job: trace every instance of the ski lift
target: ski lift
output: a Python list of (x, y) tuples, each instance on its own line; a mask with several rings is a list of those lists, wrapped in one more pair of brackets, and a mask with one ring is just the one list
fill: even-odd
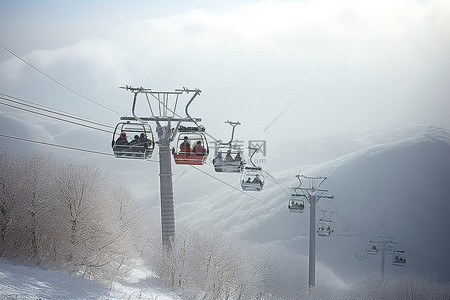
[(213, 161), (214, 168), (216, 172), (241, 173), (243, 169), (245, 162), (242, 158), (240, 149), (233, 147), (232, 144), (234, 133), (235, 127), (241, 123), (237, 122), (225, 121), (233, 127), (230, 141), (226, 143), (216, 143), (215, 157)]
[(289, 199), (288, 205), (288, 209), (292, 212), (302, 213), (304, 210), (305, 204), (305, 200), (307, 200), (306, 196), (302, 193), (298, 193), (298, 191), (297, 191), (300, 187), (302, 183), (299, 177), (296, 178), (298, 178), (300, 182), (298, 187), (292, 188), (292, 190), (293, 190)]
[(304, 210), (305, 203), (306, 197), (304, 194), (294, 193), (292, 193), (290, 197), (288, 205), (288, 209), (292, 212), (302, 213)]
[[(332, 222), (331, 217), (332, 212), (324, 210), (323, 211), (324, 215), (323, 216), (319, 221), (317, 228), (317, 232), (318, 236), (327, 237), (328, 237), (335, 231), (331, 229), (330, 223)], [(328, 218), (326, 218), (327, 213), (330, 213)]]
[(126, 122), (121, 122), (117, 124), (114, 131), (111, 145), (112, 145), (113, 152), (116, 158), (141, 159), (150, 159), (154, 149), (154, 138), (150, 124), (133, 122), (128, 121)]
[(206, 161), (209, 151), (208, 145), (206, 137), (204, 133), (206, 129), (202, 126), (194, 127), (189, 127), (179, 126), (178, 131), (179, 133), (177, 143), (177, 148), (172, 148), (173, 156), (176, 164), (193, 165), (203, 165)]
[(331, 228), (329, 224), (324, 222), (320, 222), (318, 225), (317, 232), (318, 236), (327, 237), (328, 237), (334, 232)]
[(370, 255), (374, 255), (378, 254), (379, 249), (378, 248), (377, 244), (371, 241), (368, 243), (368, 247), (366, 249), (366, 253)]
[(404, 266), (406, 264), (405, 251), (403, 250), (396, 250), (394, 254), (393, 259), (392, 261), (394, 266)]
[(252, 160), (253, 155), (259, 150), (256, 148), (249, 148), (255, 150), (252, 154), (250, 158), (250, 162), (252, 163), (253, 167), (245, 167), (243, 172), (241, 176), (241, 186), (244, 191), (261, 191), (264, 185), (264, 176), (262, 172), (262, 168), (255, 165)]

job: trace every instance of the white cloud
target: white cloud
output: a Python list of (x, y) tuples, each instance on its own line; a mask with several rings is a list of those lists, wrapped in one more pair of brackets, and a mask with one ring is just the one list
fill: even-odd
[[(440, 113), (449, 91), (445, 78), (449, 76), (447, 55), (450, 50), (450, 5), (445, 1), (332, 1), (320, 0), (301, 2), (263, 2), (218, 13), (199, 9), (112, 25), (104, 35), (97, 28), (95, 37), (89, 36), (71, 45), (47, 50), (36, 50), (23, 57), (39, 68), (86, 95), (93, 94), (92, 88), (103, 89), (104, 105), (119, 105), (129, 112), (124, 102), (117, 101), (118, 86), (127, 84), (147, 87), (159, 90), (170, 90), (184, 86), (203, 89), (203, 94), (193, 105), (192, 109), (207, 122), (207, 126), (220, 133), (223, 126), (218, 120), (235, 119), (252, 126), (245, 134), (264, 135), (263, 129), (307, 86), (309, 92), (296, 103), (272, 127), (278, 130), (292, 125), (292, 119), (299, 119), (304, 126), (317, 125), (313, 130), (306, 130), (301, 134), (318, 135), (379, 129), (402, 124), (418, 122), (450, 127), (444, 116)], [(8, 78), (6, 83), (17, 82), (29, 70), (20, 62), (12, 63), (10, 59), (2, 64), (1, 76)], [(131, 96), (121, 91), (124, 99)], [(228, 107), (240, 107), (232, 111)]]

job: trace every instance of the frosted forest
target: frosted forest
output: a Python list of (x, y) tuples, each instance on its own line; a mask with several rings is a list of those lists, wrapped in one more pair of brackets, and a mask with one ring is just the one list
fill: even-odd
[[(339, 273), (339, 267), (323, 260), (323, 246), (319, 243), (317, 282), (313, 292), (307, 293), (307, 255), (297, 250), (295, 244), (302, 243), (295, 236), (256, 242), (256, 236), (264, 237), (264, 233), (252, 234), (253, 240), (248, 237), (248, 232), (264, 231), (267, 222), (278, 214), (277, 210), (263, 217), (255, 223), (255, 217), (243, 218), (245, 214), (253, 215), (256, 209), (241, 210), (241, 224), (236, 220), (233, 226), (217, 223), (213, 225), (206, 218), (202, 221), (200, 216), (207, 208), (202, 211), (189, 209), (190, 203), (182, 203), (178, 206), (184, 208), (171, 251), (162, 251), (161, 230), (157, 214), (158, 207), (150, 207), (125, 187), (116, 184), (108, 173), (93, 166), (62, 163), (47, 155), (14, 155), (2, 149), (0, 159), (1, 176), (0, 223), (0, 256), (26, 265), (46, 269), (59, 270), (91, 280), (102, 286), (112, 289), (116, 281), (127, 276), (134, 268), (144, 265), (152, 272), (146, 276), (157, 278), (161, 284), (184, 299), (333, 299), (448, 299), (450, 292), (449, 283), (435, 272), (431, 274), (419, 269), (396, 274), (386, 274), (383, 279), (377, 268), (363, 273), (353, 280), (344, 280)], [(447, 130), (430, 127), (399, 143), (390, 143), (369, 147), (315, 168), (331, 170), (330, 174), (345, 172), (351, 177), (351, 170), (363, 162), (367, 164), (375, 156), (382, 155), (384, 161), (396, 153), (406, 156), (416, 152), (415, 157), (425, 149), (444, 150), (445, 156), (450, 145)], [(448, 261), (443, 253), (443, 268), (448, 267)], [(443, 165), (443, 172), (449, 172), (447, 160)], [(445, 240), (442, 248), (436, 250), (439, 256), (441, 250), (448, 246)], [(269, 189), (267, 199), (276, 198)], [(284, 232), (282, 221), (277, 228)], [(219, 210), (215, 214), (224, 214)]]

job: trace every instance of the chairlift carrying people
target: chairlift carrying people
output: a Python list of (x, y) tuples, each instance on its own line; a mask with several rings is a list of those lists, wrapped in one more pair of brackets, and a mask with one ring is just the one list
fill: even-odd
[(299, 189), (301, 185), (301, 181), (299, 177), (297, 177), (299, 180), (299, 185), (296, 187), (292, 188), (292, 192), (289, 199), (288, 204), (288, 208), (290, 212), (302, 213), (304, 210), (305, 204), (305, 200), (307, 200), (306, 195), (303, 193), (299, 191)]
[(240, 149), (232, 145), (234, 134), (235, 127), (241, 123), (228, 121), (224, 122), (229, 124), (233, 127), (230, 141), (223, 143), (220, 142), (216, 143), (215, 154), (213, 161), (214, 168), (216, 172), (237, 173), (241, 173), (246, 162), (242, 160), (241, 153)]
[[(152, 130), (149, 124), (145, 124), (127, 121), (118, 123), (115, 128), (111, 145), (112, 145), (113, 152), (116, 158), (141, 159), (150, 159), (154, 149), (154, 142)], [(131, 140), (127, 140), (132, 137), (134, 138)]]
[(252, 159), (253, 155), (259, 150), (256, 148), (251, 148), (255, 151), (251, 154), (250, 161), (252, 163), (253, 167), (245, 167), (243, 172), (241, 176), (241, 186), (244, 191), (261, 191), (263, 188), (265, 182), (261, 167), (257, 167), (253, 162)]
[[(209, 151), (206, 137), (204, 133), (205, 131), (204, 127), (201, 126), (197, 127), (187, 127), (181, 126), (177, 129), (179, 133), (177, 143), (177, 148), (172, 149), (173, 156), (176, 164), (191, 165), (203, 165), (206, 161)], [(194, 143), (194, 147), (190, 146)]]
[[(317, 232), (318, 236), (325, 237), (329, 237), (334, 231), (331, 227), (331, 221), (332, 223), (331, 216), (332, 212), (324, 210), (323, 213), (324, 213), (323, 217), (319, 220), (319, 222), (317, 226)], [(330, 213), (328, 217), (327, 219), (327, 213)]]
[(392, 261), (394, 266), (403, 266), (406, 264), (405, 251), (403, 250), (396, 250), (394, 253), (393, 259)]

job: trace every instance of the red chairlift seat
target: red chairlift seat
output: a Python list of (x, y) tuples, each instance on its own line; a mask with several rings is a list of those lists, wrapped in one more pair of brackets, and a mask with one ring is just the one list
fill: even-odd
[(206, 162), (209, 150), (206, 137), (204, 133), (204, 127), (185, 127), (181, 126), (178, 130), (179, 132), (177, 143), (177, 148), (173, 148), (172, 151), (175, 163), (182, 165), (202, 165)]

